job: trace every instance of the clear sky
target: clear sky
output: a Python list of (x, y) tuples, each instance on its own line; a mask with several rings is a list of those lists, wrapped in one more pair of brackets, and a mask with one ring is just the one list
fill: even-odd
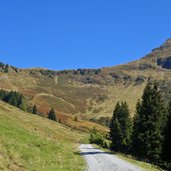
[(134, 60), (140, 58), (165, 41), (166, 39), (171, 37), (171, 0), (0, 0), (0, 61), (22, 68), (31, 67), (41, 67), (58, 70), (65, 69), (88, 68), (97, 68), (107, 66), (112, 66)]

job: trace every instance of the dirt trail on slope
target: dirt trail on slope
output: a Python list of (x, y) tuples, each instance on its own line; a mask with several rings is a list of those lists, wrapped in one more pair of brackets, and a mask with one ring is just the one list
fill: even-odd
[(146, 171), (134, 165), (122, 159), (121, 159), (115, 155), (105, 152), (99, 149), (95, 148), (90, 144), (83, 144), (79, 146), (80, 151), (81, 151), (80, 153), (85, 159), (87, 163), (87, 171)]

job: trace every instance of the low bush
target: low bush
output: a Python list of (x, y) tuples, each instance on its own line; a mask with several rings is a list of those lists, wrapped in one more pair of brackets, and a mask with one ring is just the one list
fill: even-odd
[(97, 132), (96, 128), (92, 128), (94, 129), (90, 130), (90, 135), (89, 142), (95, 144), (102, 146), (100, 147), (109, 148), (110, 146), (110, 141), (105, 138), (101, 133)]

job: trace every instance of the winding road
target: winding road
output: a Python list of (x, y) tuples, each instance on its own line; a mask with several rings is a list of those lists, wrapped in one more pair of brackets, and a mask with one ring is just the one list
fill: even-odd
[(121, 159), (115, 155), (108, 153), (94, 147), (90, 144), (83, 144), (79, 146), (80, 151), (81, 151), (80, 153), (85, 159), (87, 163), (87, 170), (85, 171), (144, 171), (144, 170), (122, 159)]

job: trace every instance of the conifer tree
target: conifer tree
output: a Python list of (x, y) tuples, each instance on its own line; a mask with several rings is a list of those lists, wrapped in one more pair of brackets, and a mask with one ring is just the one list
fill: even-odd
[(165, 136), (163, 145), (162, 156), (163, 160), (167, 162), (170, 170), (171, 170), (171, 103), (169, 104), (169, 108), (168, 112), (169, 110), (168, 114), (169, 112), (167, 123), (165, 130)]
[(139, 141), (138, 143), (137, 139), (138, 141), (137, 136), (139, 136), (140, 126), (140, 119), (139, 115), (141, 108), (141, 104), (140, 100), (138, 100), (136, 106), (136, 110), (135, 115), (133, 119), (133, 126), (132, 141), (132, 151), (134, 155), (138, 156), (138, 145)]
[(163, 133), (163, 129), (165, 124), (166, 118), (166, 112), (164, 103), (160, 91), (156, 82), (153, 84), (149, 82), (148, 82), (144, 90), (144, 92), (142, 98), (142, 104), (137, 106), (137, 112), (135, 121), (134, 125), (133, 140), (133, 150), (136, 156), (141, 158), (146, 159), (151, 162), (156, 163), (160, 160), (161, 149), (162, 145)]
[(5, 99), (6, 102), (12, 105), (12, 100), (13, 102), (14, 95), (13, 91), (10, 91), (10, 92), (6, 98)]
[(37, 114), (37, 106), (35, 105), (34, 104), (32, 112), (33, 114)]
[(18, 105), (19, 103), (19, 108), (25, 111), (26, 111), (27, 108), (26, 105), (23, 95), (20, 95), (19, 98)]
[(0, 92), (0, 100), (3, 100), (4, 102), (4, 97), (6, 96), (6, 92), (5, 91), (1, 89)]
[(53, 108), (51, 108), (50, 112), (48, 114), (48, 118), (52, 120), (57, 121), (57, 118), (55, 112)]
[(18, 92), (14, 91), (11, 91), (9, 92), (1, 89), (0, 92), (0, 100), (2, 100), (8, 103), (21, 109), (26, 110), (27, 107), (26, 102), (23, 95)]
[(110, 137), (112, 142), (111, 145), (111, 149), (112, 149), (116, 151), (124, 152), (128, 152), (131, 144), (131, 140), (132, 126), (131, 122), (130, 115), (127, 103), (125, 102), (118, 103), (120, 102), (118, 102), (115, 107), (113, 114), (113, 116), (111, 120), (110, 129)]
[(14, 96), (12, 100), (12, 104), (11, 102), (12, 105), (17, 107), (17, 99), (18, 101), (17, 96)]

